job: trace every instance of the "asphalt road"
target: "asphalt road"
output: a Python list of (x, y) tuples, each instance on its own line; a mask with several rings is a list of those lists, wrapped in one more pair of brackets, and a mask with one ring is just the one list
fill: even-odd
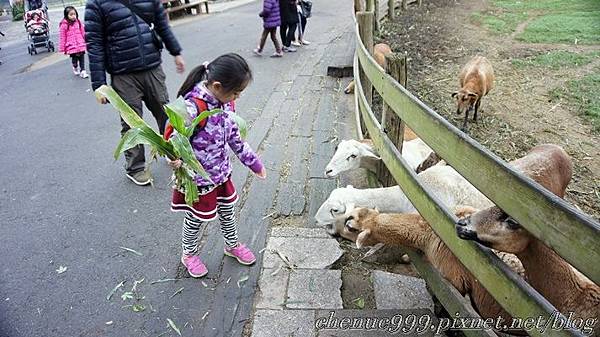
[[(122, 168), (122, 159), (115, 162), (111, 155), (119, 139), (119, 122), (116, 112), (109, 106), (97, 105), (87, 81), (73, 76), (67, 59), (35, 71), (25, 71), (30, 64), (49, 55), (29, 56), (24, 43), (10, 43), (0, 51), (0, 102), (1, 168), (0, 220), (0, 336), (140, 336), (175, 335), (167, 326), (167, 319), (172, 319), (185, 335), (209, 335), (200, 331), (212, 312), (224, 309), (214, 307), (224, 303), (213, 290), (226, 280), (235, 286), (246, 268), (219, 259), (208, 268), (216, 272), (202, 283), (188, 278), (151, 284), (151, 281), (178, 278), (181, 274), (179, 267), (181, 216), (170, 212), (169, 169), (163, 160), (151, 166), (155, 179), (155, 187), (138, 187), (127, 181)], [(220, 14), (207, 16), (173, 28), (183, 47), (188, 69), (225, 52), (236, 52), (247, 58), (253, 69), (255, 79), (238, 102), (238, 110), (254, 127), (250, 131), (251, 146), (257, 147), (263, 139), (252, 136), (262, 132), (261, 112), (272, 93), (289, 80), (286, 76), (311, 55), (309, 49), (277, 59), (253, 57), (251, 52), (261, 31), (261, 24), (257, 15), (262, 3), (255, 2)], [(347, 28), (351, 5), (349, 1), (317, 1), (309, 27), (308, 37), (323, 49), (336, 38), (336, 29)], [(174, 95), (184, 76), (175, 74), (172, 59), (166, 52), (163, 58), (170, 95)], [(145, 280), (137, 286), (139, 301), (120, 298), (124, 291), (130, 291), (135, 280)], [(247, 173), (237, 165), (234, 179), (240, 192), (244, 189)], [(224, 317), (217, 317), (214, 335), (239, 335), (242, 331), (219, 331), (219, 321)], [(124, 279), (126, 284), (109, 300), (105, 299), (111, 290)], [(144, 312), (132, 312), (132, 304), (144, 305)], [(133, 248), (140, 256), (120, 248)], [(252, 296), (236, 299), (251, 302)], [(223, 270), (233, 276), (216, 274)], [(214, 251), (223, 249), (220, 241)], [(151, 117), (146, 120), (155, 125)]]

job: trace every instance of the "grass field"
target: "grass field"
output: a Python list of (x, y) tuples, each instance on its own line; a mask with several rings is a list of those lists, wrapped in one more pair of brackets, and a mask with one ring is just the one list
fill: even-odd
[(512, 59), (512, 65), (518, 68), (529, 67), (547, 67), (551, 69), (556, 70), (566, 67), (579, 67), (590, 63), (596, 59), (600, 58), (600, 51), (584, 53), (578, 53), (566, 51), (553, 51), (543, 54), (521, 59)]
[(592, 124), (596, 132), (600, 132), (600, 68), (596, 68), (594, 73), (585, 76), (581, 79), (568, 81), (565, 87), (560, 87), (553, 90), (550, 93), (554, 100), (564, 99), (570, 104), (575, 104), (578, 108)]
[(600, 1), (596, 0), (530, 0), (526, 1), (506, 0), (494, 0), (493, 3), (495, 8), (487, 12), (473, 14), (472, 19), (496, 34), (510, 34), (516, 31), (519, 24), (530, 20), (522, 33), (517, 34), (516, 39), (520, 41), (534, 43), (600, 44)]

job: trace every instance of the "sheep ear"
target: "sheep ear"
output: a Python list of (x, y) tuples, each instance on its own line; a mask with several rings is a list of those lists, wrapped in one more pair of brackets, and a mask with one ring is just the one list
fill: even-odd
[(381, 160), (381, 159), (374, 150), (373, 148), (365, 144), (361, 144), (361, 145), (359, 148), (362, 156), (372, 158), (377, 160)]
[(345, 216), (349, 216), (351, 212), (355, 209), (355, 204), (353, 203), (348, 203), (344, 205), (345, 207), (344, 214)]
[(453, 92), (451, 95), (451, 97), (456, 98), (456, 97), (458, 94), (458, 92)]
[(365, 242), (368, 238), (371, 232), (370, 229), (366, 229), (359, 234), (356, 240), (356, 247), (360, 249), (361, 248), (365, 246)]

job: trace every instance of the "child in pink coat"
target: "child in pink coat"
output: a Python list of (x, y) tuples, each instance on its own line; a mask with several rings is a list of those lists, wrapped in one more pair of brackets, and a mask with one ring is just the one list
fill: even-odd
[(59, 29), (60, 36), (59, 45), (59, 51), (63, 52), (71, 57), (74, 75), (84, 78), (89, 77), (85, 70), (85, 55), (86, 47), (84, 26), (79, 19), (77, 10), (71, 6), (67, 6), (64, 11), (64, 19), (60, 22)]

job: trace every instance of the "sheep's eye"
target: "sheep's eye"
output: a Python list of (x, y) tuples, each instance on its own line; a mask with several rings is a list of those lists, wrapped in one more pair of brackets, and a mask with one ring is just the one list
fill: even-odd
[(358, 156), (356, 154), (352, 154), (346, 159), (348, 160), (356, 158)]
[(337, 209), (331, 209), (330, 212), (332, 216), (336, 216), (334, 215), (336, 214), (340, 211)]
[(347, 218), (345, 222), (345, 227), (346, 227), (348, 231), (353, 232), (358, 232), (358, 229), (352, 227), (351, 225), (351, 221), (353, 221), (355, 217), (351, 216)]
[(511, 229), (515, 230), (520, 228), (521, 227), (519, 223), (516, 220), (509, 216), (509, 217), (504, 220), (504, 221), (508, 226)]

